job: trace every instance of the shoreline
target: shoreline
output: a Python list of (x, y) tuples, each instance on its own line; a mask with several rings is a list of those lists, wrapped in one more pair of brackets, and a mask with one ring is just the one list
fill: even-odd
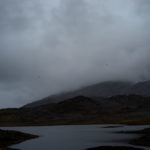
[(120, 125), (120, 126), (125, 125), (129, 125), (133, 126), (132, 125), (136, 126), (141, 125), (150, 125), (150, 122), (142, 123), (144, 122), (137, 122), (139, 123), (135, 122), (116, 122), (118, 123), (110, 122), (91, 122), (85, 123), (87, 122), (79, 123), (14, 123), (10, 122), (12, 123), (0, 123), (0, 127), (25, 127), (30, 126), (34, 127), (35, 125), (35, 127), (39, 126), (43, 127), (41, 126), (61, 126), (76, 125)]
[(85, 150), (143, 150), (145, 149), (139, 148), (137, 148), (129, 146), (99, 146), (101, 147), (88, 148)]
[[(89, 148), (85, 149), (88, 150), (144, 150), (140, 148), (135, 148), (134, 146), (137, 146), (150, 147), (150, 128), (146, 128), (142, 130), (132, 131), (118, 131), (114, 133), (123, 134), (134, 134), (141, 135), (141, 136), (128, 141), (127, 143), (131, 145), (131, 146), (104, 146)], [(17, 141), (10, 143), (9, 141), (6, 146), (10, 149), (3, 149), (6, 150), (14, 150), (16, 149), (12, 149), (7, 146), (11, 146), (15, 144), (18, 144), (27, 140), (33, 139), (34, 138), (38, 138), (39, 136), (34, 135), (11, 130), (0, 130), (0, 131), (4, 131), (5, 132), (10, 133), (12, 132), (16, 134), (17, 133), (19, 133), (21, 135), (27, 135), (27, 138), (24, 138), (24, 137), (20, 139), (17, 139)], [(107, 125), (107, 126), (103, 128), (108, 128), (121, 127), (121, 125), (125, 126), (124, 125), (126, 124), (99, 124), (100, 125)], [(0, 145), (0, 150), (4, 150), (1, 148), (2, 146)], [(85, 124), (75, 124), (78, 125), (83, 125)], [(65, 126), (61, 124), (62, 125), (56, 125), (59, 126)], [(91, 124), (92, 125), (97, 125), (95, 124)], [(86, 124), (86, 125), (90, 125), (90, 124)], [(113, 125), (111, 126), (108, 125)], [(71, 125), (70, 123), (69, 125)], [(132, 148), (132, 144), (133, 146)]]
[(129, 140), (129, 144), (137, 146), (141, 146), (150, 147), (150, 128), (144, 128), (146, 129), (135, 131), (126, 131), (116, 132), (119, 134), (134, 134), (141, 135), (141, 136), (137, 138), (130, 141)]
[(34, 138), (38, 138), (39, 136), (31, 134), (25, 133), (19, 131), (13, 130), (1, 130), (0, 128), (0, 150), (15, 150), (15, 149), (8, 147), (16, 144), (18, 144), (27, 140), (34, 139)]
[[(121, 131), (115, 132), (113, 133), (124, 134), (135, 134), (140, 135), (142, 136), (133, 139), (128, 142), (128, 144), (131, 144), (131, 146), (102, 146), (90, 148), (85, 149), (88, 150), (145, 150), (142, 148), (136, 148), (133, 146), (137, 146), (148, 147), (146, 148), (150, 147), (150, 128), (146, 128), (142, 130), (132, 131)], [(113, 127), (109, 126), (108, 126), (108, 128), (115, 128), (112, 126)]]

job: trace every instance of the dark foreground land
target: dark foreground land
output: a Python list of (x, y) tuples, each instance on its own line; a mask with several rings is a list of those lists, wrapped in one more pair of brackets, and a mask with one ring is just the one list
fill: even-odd
[[(139, 146), (147, 146), (150, 147), (150, 129), (145, 129), (145, 130), (143, 130), (143, 131), (139, 132), (140, 134), (145, 134), (143, 136), (138, 139), (136, 139), (130, 142), (131, 144), (134, 144), (134, 145), (139, 145)], [(138, 132), (137, 133), (138, 133)]]
[(29, 134), (16, 131), (8, 130), (0, 130), (0, 150), (16, 150), (14, 149), (8, 148), (8, 146), (10, 146), (14, 144), (17, 144), (30, 139), (36, 138), (39, 136)]
[(0, 150), (19, 150), (19, 149), (7, 148), (0, 148)]
[(126, 133), (131, 134), (129, 133), (133, 134), (137, 134), (142, 136), (138, 138), (131, 141), (130, 140), (130, 144), (135, 145), (141, 146), (145, 146), (150, 147), (150, 128), (146, 128), (146, 129), (138, 131), (132, 131), (126, 132), (122, 131), (118, 133)]
[(114, 147), (108, 146), (100, 146), (102, 147), (98, 147), (86, 149), (87, 150), (142, 150), (144, 149), (130, 147), (118, 146), (112, 146)]

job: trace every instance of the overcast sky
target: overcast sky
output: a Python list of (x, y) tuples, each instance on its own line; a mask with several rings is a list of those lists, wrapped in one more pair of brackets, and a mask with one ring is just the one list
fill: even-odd
[(76, 88), (98, 82), (109, 80), (127, 80), (136, 81), (149, 80), (150, 76), (150, 0), (0, 0), (0, 108), (9, 107), (17, 107), (52, 94), (67, 90)]

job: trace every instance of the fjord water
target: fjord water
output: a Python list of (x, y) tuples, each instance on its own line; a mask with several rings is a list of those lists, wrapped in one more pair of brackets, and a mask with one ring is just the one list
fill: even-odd
[(11, 127), (6, 129), (11, 129), (20, 131), (28, 133), (35, 134), (40, 136), (39, 138), (26, 141), (17, 145), (12, 146), (12, 148), (17, 148), (23, 150), (84, 150), (87, 148), (98, 146), (105, 146), (112, 145), (117, 146), (121, 145), (126, 146), (130, 146), (127, 142), (132, 139), (138, 136), (139, 135), (131, 134), (118, 134), (113, 132), (119, 131), (140, 130), (150, 126), (122, 126), (114, 128), (103, 128), (111, 125), (74, 125), (71, 126), (56, 126), (36, 127)]

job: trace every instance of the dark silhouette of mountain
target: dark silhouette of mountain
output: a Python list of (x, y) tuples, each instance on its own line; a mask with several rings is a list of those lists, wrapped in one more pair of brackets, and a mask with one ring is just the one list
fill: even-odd
[(128, 82), (114, 81), (110, 81), (112, 82), (104, 82), (85, 87), (74, 91), (58, 94), (47, 97), (41, 100), (36, 101), (28, 104), (23, 107), (36, 107), (41, 105), (50, 104), (48, 103), (58, 102), (63, 100), (68, 99), (81, 95), (87, 97), (93, 98), (95, 99), (102, 100), (102, 99), (118, 95), (137, 95), (146, 96), (150, 96), (150, 81), (136, 83), (136, 84)]
[(135, 95), (118, 95), (101, 100), (89, 98), (90, 97), (79, 96), (55, 103), (51, 103), (35, 107), (24, 107), (16, 109), (6, 109), (0, 110), (0, 126), (15, 126), (36, 125), (45, 125), (80, 124), (92, 124), (99, 123), (97, 124), (104, 123), (113, 123), (117, 124), (121, 123), (134, 124), (150, 124), (150, 97), (146, 97)]

